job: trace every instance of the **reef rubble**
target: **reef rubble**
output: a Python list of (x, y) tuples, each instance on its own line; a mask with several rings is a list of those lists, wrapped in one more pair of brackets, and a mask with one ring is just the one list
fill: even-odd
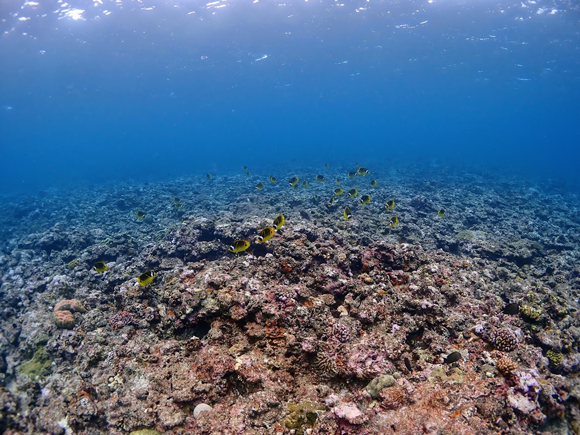
[[(11, 435), (38, 434), (114, 435), (191, 434), (580, 434), (580, 331), (578, 299), (580, 292), (580, 198), (572, 192), (553, 192), (523, 181), (471, 174), (380, 174), (377, 188), (369, 187), (372, 175), (342, 182), (372, 196), (370, 205), (340, 196), (332, 207), (326, 206), (339, 173), (329, 172), (324, 183), (314, 183), (315, 171), (304, 170), (312, 186), (293, 189), (281, 182), (256, 192), (244, 175), (107, 187), (6, 199), (0, 218), (3, 228), (0, 249), (0, 432)], [(271, 224), (278, 213), (286, 216), (286, 224), (265, 244), (254, 243), (259, 230)], [(235, 254), (227, 249), (236, 238), (252, 241), (250, 250)], [(140, 286), (136, 277), (148, 270), (156, 272), (151, 284)], [(90, 269), (96, 261), (106, 262), (107, 270), (100, 274)], [(348, 204), (354, 215), (353, 221), (342, 220), (342, 210)], [(393, 197), (397, 206), (386, 212), (384, 204)], [(390, 215), (398, 215), (399, 225), (389, 227)], [(135, 217), (136, 210), (144, 210), (144, 218)]]

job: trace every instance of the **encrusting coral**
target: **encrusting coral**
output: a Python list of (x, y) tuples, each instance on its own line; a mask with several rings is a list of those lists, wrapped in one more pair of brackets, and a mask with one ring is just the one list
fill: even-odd
[(75, 299), (69, 300), (62, 300), (56, 304), (53, 313), (54, 321), (57, 327), (64, 329), (71, 329), (75, 326), (74, 312), (84, 313), (86, 310), (80, 302)]

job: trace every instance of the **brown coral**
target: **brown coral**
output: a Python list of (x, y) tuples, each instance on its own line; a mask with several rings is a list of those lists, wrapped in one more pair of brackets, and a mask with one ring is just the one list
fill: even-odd
[(518, 364), (510, 358), (509, 357), (504, 355), (504, 356), (499, 357), (497, 360), (497, 367), (500, 372), (504, 374), (509, 374), (513, 372), (518, 369)]
[(292, 268), (290, 264), (286, 261), (282, 261), (278, 264), (280, 264), (280, 266), (282, 273), (287, 274), (291, 273), (293, 269)]
[(332, 378), (338, 374), (338, 368), (335, 360), (325, 353), (319, 352), (316, 356), (314, 362), (314, 366), (318, 371), (322, 377), (328, 379)]
[(508, 329), (501, 329), (496, 333), (494, 343), (497, 349), (501, 351), (508, 352), (513, 351), (517, 347), (518, 341), (516, 336), (514, 332)]

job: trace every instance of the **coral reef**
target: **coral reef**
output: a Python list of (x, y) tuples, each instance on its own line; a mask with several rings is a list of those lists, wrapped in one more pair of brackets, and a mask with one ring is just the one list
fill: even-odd
[[(372, 201), (363, 206), (343, 195), (332, 208), (312, 197), (324, 198), (335, 188), (326, 181), (294, 189), (270, 183), (257, 192), (243, 174), (206, 180), (188, 178), (137, 186), (120, 184), (95, 191), (89, 188), (23, 199), (11, 198), (0, 211), (1, 227), (10, 229), (0, 241), (1, 314), (0, 357), (0, 431), (13, 435), (36, 433), (92, 435), (279, 434), (518, 434), (577, 433), (580, 413), (580, 306), (580, 240), (579, 199), (575, 193), (556, 191), (514, 178), (410, 168), (372, 173), (382, 182), (373, 190)], [(287, 221), (267, 243), (254, 243), (259, 232), (283, 212)], [(369, 179), (343, 179), (342, 187), (368, 193)], [(226, 250), (238, 238), (252, 242), (249, 250), (234, 255)], [(153, 282), (140, 286), (137, 277), (147, 270), (156, 272)], [(323, 174), (328, 181), (346, 173), (343, 168)], [(108, 265), (103, 274), (90, 270), (100, 260)], [(304, 169), (300, 179), (313, 179), (319, 171)], [(353, 220), (342, 219), (343, 205), (350, 205)], [(384, 203), (395, 197), (396, 207), (386, 213)], [(389, 227), (391, 215), (397, 214), (400, 224)], [(145, 212), (144, 220), (134, 217), (137, 210)], [(180, 197), (180, 208), (174, 207), (173, 198)]]

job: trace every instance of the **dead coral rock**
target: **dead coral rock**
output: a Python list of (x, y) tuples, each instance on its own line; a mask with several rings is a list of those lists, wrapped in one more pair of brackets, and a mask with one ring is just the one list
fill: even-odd
[(83, 313), (87, 311), (80, 302), (75, 299), (69, 300), (63, 300), (57, 303), (54, 309), (53, 315), (56, 326), (63, 329), (72, 329), (75, 323), (73, 313), (76, 312)]
[(363, 424), (366, 420), (364, 414), (360, 411), (356, 405), (352, 404), (342, 404), (332, 409), (332, 411), (338, 418), (342, 419), (347, 420), (350, 424), (357, 425)]

